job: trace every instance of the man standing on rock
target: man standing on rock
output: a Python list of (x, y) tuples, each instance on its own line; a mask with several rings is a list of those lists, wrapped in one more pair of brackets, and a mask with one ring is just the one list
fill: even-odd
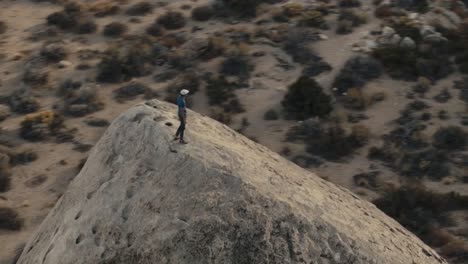
[(184, 89), (180, 91), (180, 94), (177, 99), (178, 109), (178, 116), (180, 121), (180, 125), (176, 133), (174, 141), (175, 140), (180, 140), (179, 142), (182, 144), (187, 144), (187, 143), (184, 139), (184, 134), (186, 122), (187, 114), (185, 98), (189, 93), (189, 90)]

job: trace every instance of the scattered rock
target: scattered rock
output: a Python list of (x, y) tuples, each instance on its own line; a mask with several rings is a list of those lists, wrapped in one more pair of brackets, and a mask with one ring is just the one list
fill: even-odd
[(58, 68), (67, 68), (73, 65), (72, 64), (71, 62), (62, 60), (63, 61), (61, 61), (57, 64)]

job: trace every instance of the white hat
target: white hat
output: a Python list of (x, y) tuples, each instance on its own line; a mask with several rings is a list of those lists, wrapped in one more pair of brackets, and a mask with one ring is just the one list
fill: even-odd
[(189, 92), (189, 90), (184, 89), (180, 91), (180, 94), (183, 95), (187, 95)]

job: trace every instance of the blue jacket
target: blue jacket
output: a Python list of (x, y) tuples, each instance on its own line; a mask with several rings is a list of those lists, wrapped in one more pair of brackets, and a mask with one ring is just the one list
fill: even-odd
[(178, 114), (180, 115), (182, 114), (186, 115), (186, 105), (185, 98), (181, 95), (179, 95), (177, 99), (178, 110)]

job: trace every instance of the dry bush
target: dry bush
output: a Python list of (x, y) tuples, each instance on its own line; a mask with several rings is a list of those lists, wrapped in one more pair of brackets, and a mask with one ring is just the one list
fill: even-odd
[(307, 64), (312, 61), (316, 61), (321, 59), (312, 49), (308, 47), (311, 42), (315, 40), (314, 33), (308, 29), (299, 28), (289, 30), (283, 43), (283, 50), (291, 56), (295, 62), (303, 64)]
[(468, 260), (468, 243), (465, 241), (458, 239), (453, 239), (453, 240), (449, 242), (440, 248), (440, 251), (443, 256), (448, 259), (454, 263), (466, 263)]
[(351, 88), (347, 90), (347, 94), (342, 99), (342, 101), (345, 107), (350, 109), (357, 110), (363, 110), (367, 108), (367, 107), (370, 103), (370, 99), (365, 95), (361, 89), (357, 88)]
[(84, 121), (88, 126), (95, 127), (106, 127), (110, 125), (110, 122), (105, 119), (101, 118), (97, 118), (91, 117), (93, 118), (89, 118)]
[(342, 21), (338, 21), (337, 27), (336, 29), (336, 33), (339, 34), (348, 34), (353, 32), (353, 26), (351, 21), (347, 20), (340, 20)]
[(265, 112), (264, 116), (264, 120), (278, 120), (279, 118), (279, 114), (273, 109), (271, 109), (266, 112)]
[(433, 144), (436, 148), (440, 149), (451, 150), (461, 150), (465, 149), (465, 148), (468, 143), (468, 135), (461, 127), (453, 126), (444, 127), (440, 128), (434, 133), (433, 138)]
[(11, 174), (10, 165), (10, 159), (8, 154), (6, 153), (0, 153), (0, 193), (8, 191), (10, 188), (11, 179), (10, 178)]
[(61, 12), (57, 12), (50, 14), (47, 18), (47, 23), (50, 25), (54, 25), (63, 30), (71, 29), (75, 27), (78, 23), (78, 19), (77, 14), (73, 13), (69, 13), (65, 11), (59, 11)]
[(49, 62), (53, 62), (55, 63), (65, 59), (67, 55), (67, 52), (62, 44), (58, 43), (49, 43), (51, 44), (47, 44), (41, 49), (40, 54), (43, 57)]
[(353, 154), (358, 149), (365, 145), (367, 142), (369, 134), (368, 129), (364, 127), (355, 128), (351, 133), (345, 132), (347, 131), (337, 124), (333, 124), (325, 127), (320, 127), (316, 135), (311, 135), (306, 138), (307, 152), (332, 161), (339, 161)]
[(303, 5), (299, 3), (288, 3), (283, 6), (283, 12), (286, 16), (291, 17), (297, 16), (301, 15), (304, 11), (305, 9)]
[(201, 21), (202, 22), (210, 20), (215, 14), (215, 11), (211, 5), (203, 5), (205, 6), (200, 6), (193, 9), (192, 12), (192, 18), (197, 21)]
[(231, 98), (235, 97), (234, 90), (235, 89), (232, 85), (227, 82), (225, 78), (221, 77), (215, 78), (211, 77), (207, 82), (206, 90), (206, 94), (208, 97), (209, 101), (208, 101), (210, 105), (221, 105), (226, 102)]
[(424, 13), (428, 11), (429, 9), (429, 4), (427, 0), (414, 0), (410, 1), (406, 0), (397, 0), (393, 2), (395, 6), (411, 11), (420, 13)]
[(238, 16), (245, 17), (252, 17), (256, 16), (257, 8), (261, 3), (266, 2), (265, 0), (217, 0), (219, 1), (223, 4), (236, 15)]
[(118, 83), (123, 81), (127, 81), (134, 77), (139, 77), (144, 76), (150, 73), (150, 69), (157, 59), (165, 56), (163, 49), (155, 44), (149, 39), (144, 38), (128, 42), (129, 43), (122, 43), (119, 46), (110, 48), (105, 54), (98, 67), (97, 81), (107, 83)]
[(152, 23), (149, 27), (146, 28), (146, 33), (152, 36), (157, 37), (162, 36), (164, 33), (164, 28), (162, 26), (155, 22), (156, 23)]
[(133, 5), (126, 10), (126, 14), (132, 16), (143, 16), (152, 13), (153, 9), (153, 5), (150, 3), (146, 1), (141, 1), (143, 2), (139, 2)]
[(176, 74), (178, 75), (176, 79), (169, 85), (167, 91), (171, 94), (178, 94), (180, 90), (184, 89), (188, 89), (192, 95), (198, 92), (200, 86), (202, 82), (200, 78), (196, 72), (190, 70), (182, 74)]
[(15, 231), (20, 230), (23, 224), (23, 221), (19, 216), (17, 212), (10, 208), (4, 207), (0, 207), (0, 229), (9, 230), (13, 230)]
[(345, 64), (343, 68), (334, 80), (333, 87), (337, 88), (336, 91), (337, 95), (342, 95), (347, 92), (351, 88), (360, 88), (364, 86), (368, 81), (379, 77), (382, 73), (382, 67), (380, 63), (376, 60), (371, 57), (365, 56), (356, 56), (349, 59)]
[(125, 85), (119, 88), (114, 91), (114, 98), (118, 101), (133, 100), (136, 96), (140, 95), (145, 94), (151, 89), (149, 87), (141, 83), (137, 82), (132, 82), (130, 83)]
[(16, 247), (13, 258), (12, 259), (10, 264), (17, 264), (20, 257), (26, 245), (25, 243), (21, 243), (20, 245)]
[(8, 103), (10, 107), (11, 111), (21, 114), (27, 114), (35, 112), (39, 109), (40, 106), (38, 101), (31, 96), (28, 91), (20, 89), (15, 91), (8, 97)]
[(88, 34), (93, 33), (97, 30), (97, 26), (92, 19), (88, 18), (83, 10), (84, 8), (80, 5), (73, 2), (66, 4), (62, 11), (55, 12), (46, 17), (48, 25), (53, 25), (63, 30), (71, 30), (77, 33), (82, 34)]
[(96, 87), (88, 86), (86, 87), (81, 87), (76, 90), (71, 90), (66, 94), (64, 96), (63, 109), (63, 113), (70, 116), (77, 117), (81, 117), (93, 113), (102, 109), (103, 108), (103, 104), (97, 94)]
[(128, 30), (128, 27), (124, 24), (117, 22), (113, 22), (109, 24), (108, 24), (104, 27), (103, 34), (104, 36), (111, 37), (116, 38), (114, 37), (119, 37), (123, 34)]
[(179, 12), (171, 11), (169, 11), (157, 19), (157, 23), (163, 26), (167, 29), (170, 30), (174, 30), (182, 28), (186, 25), (186, 20), (183, 14)]
[(39, 113), (27, 115), (21, 123), (20, 134), (21, 137), (27, 140), (34, 141), (38, 141), (43, 140), (54, 134), (60, 130), (63, 126), (63, 118), (55, 112), (49, 111), (44, 111)]
[(47, 84), (49, 80), (49, 74), (48, 70), (46, 66), (48, 62), (41, 56), (34, 56), (25, 63), (22, 79), (24, 83), (29, 85), (32, 87), (36, 87), (43, 86)]
[(208, 40), (208, 45), (198, 56), (201, 60), (207, 61), (222, 55), (228, 50), (229, 46), (224, 37), (211, 36)]
[(347, 34), (353, 32), (353, 27), (357, 27), (363, 24), (367, 23), (367, 17), (366, 13), (347, 10), (348, 9), (342, 9), (338, 17), (338, 25), (336, 31), (337, 34)]
[[(162, 44), (169, 49), (172, 49), (177, 48), (184, 44), (187, 40), (185, 37), (185, 35), (177, 33), (170, 33), (160, 38), (161, 45)], [(174, 52), (179, 52), (179, 54), (186, 53), (187, 53), (187, 51), (180, 49), (179, 49)]]
[(221, 64), (220, 73), (221, 74), (229, 76), (236, 76), (244, 80), (249, 78), (250, 74), (250, 73), (253, 69), (253, 65), (251, 65), (246, 56), (230, 56), (224, 60)]
[(300, 26), (312, 27), (317, 28), (324, 29), (328, 29), (328, 26), (325, 20), (324, 15), (322, 12), (315, 10), (310, 10), (302, 13), (301, 17), (298, 22)]
[(396, 79), (410, 80), (414, 81), (421, 76), (425, 77), (433, 81), (441, 79), (447, 76), (454, 71), (452, 64), (448, 57), (443, 53), (438, 52), (436, 47), (430, 47), (432, 50), (424, 52), (414, 49), (397, 46), (383, 46), (373, 50), (373, 56), (379, 60), (384, 66), (388, 74), (392, 77)]
[(96, 32), (98, 28), (97, 24), (92, 20), (91, 19), (87, 19), (82, 21), (76, 26), (76, 33), (81, 34), (92, 34)]
[(171, 69), (180, 71), (184, 71), (193, 67), (194, 66), (194, 62), (188, 55), (187, 51), (183, 49), (178, 49), (168, 54), (167, 62)]
[(370, 189), (375, 189), (379, 187), (378, 176), (381, 173), (378, 171), (372, 171), (370, 172), (364, 173), (360, 173), (353, 176), (353, 181), (356, 186), (358, 186)]
[(453, 192), (443, 194), (435, 193), (425, 189), (421, 186), (405, 186), (399, 189), (391, 190), (384, 194), (384, 196), (374, 201), (377, 207), (388, 215), (392, 217), (405, 227), (420, 237), (425, 242), (434, 247), (441, 247), (441, 252), (444, 256), (454, 260), (458, 259), (466, 258), (467, 249), (466, 242), (462, 244), (457, 239), (443, 231), (440, 230), (440, 226), (447, 225), (451, 220), (448, 215), (448, 212), (456, 210), (464, 210), (468, 209), (468, 197)]
[(6, 32), (7, 30), (7, 25), (4, 21), (0, 21), (0, 34), (2, 34)]
[(360, 7), (363, 4), (358, 0), (340, 0), (338, 5), (341, 7), (346, 8)]
[(12, 153), (11, 152), (10, 159), (10, 163), (13, 167), (14, 166), (22, 164), (26, 164), (34, 161), (38, 159), (38, 155), (35, 152), (28, 150), (24, 151)]
[(93, 13), (97, 17), (102, 17), (107, 16), (114, 15), (118, 13), (120, 9), (118, 5), (111, 1), (106, 1), (102, 2), (98, 2), (93, 4), (89, 6), (88, 10)]

